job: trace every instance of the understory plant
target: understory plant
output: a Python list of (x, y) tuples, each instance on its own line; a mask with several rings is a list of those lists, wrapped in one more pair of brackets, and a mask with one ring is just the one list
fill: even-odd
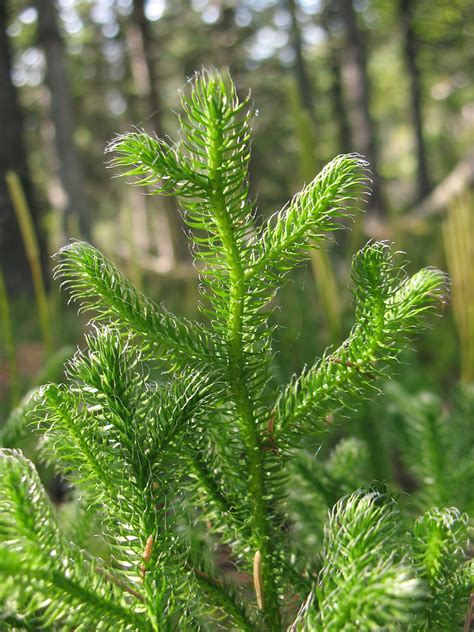
[[(412, 525), (398, 515), (396, 501), (381, 487), (351, 488), (351, 468), (357, 464), (357, 445), (348, 445), (324, 467), (320, 483), (330, 510), (324, 527), (308, 549), (300, 539), (290, 496), (289, 477), (309, 437), (323, 441), (335, 410), (354, 406), (359, 398), (376, 395), (377, 385), (425, 314), (443, 298), (446, 280), (441, 272), (428, 268), (408, 277), (387, 243), (369, 243), (352, 259), (355, 323), (347, 339), (281, 388), (273, 379), (272, 330), (269, 320), (277, 291), (290, 271), (308, 257), (308, 247), (318, 247), (343, 221), (367, 187), (367, 164), (357, 155), (340, 155), (273, 217), (259, 225), (249, 196), (250, 112), (248, 99), (240, 100), (230, 78), (204, 72), (195, 77), (189, 95), (182, 95), (181, 138), (176, 144), (136, 131), (116, 138), (109, 147), (113, 165), (153, 193), (178, 196), (190, 234), (202, 286), (202, 324), (179, 318), (138, 292), (102, 254), (87, 243), (73, 242), (59, 252), (56, 275), (82, 310), (91, 310), (93, 323), (84, 346), (67, 365), (67, 383), (43, 386), (31, 417), (41, 436), (41, 452), (74, 487), (80, 509), (76, 524), (63, 529), (32, 464), (19, 451), (3, 449), (1, 458), (0, 517), (3, 620), (10, 628), (44, 630), (283, 630), (458, 629), (467, 606), (471, 569), (465, 561), (468, 532), (467, 517), (453, 507), (432, 508)], [(83, 535), (88, 528), (104, 540), (104, 555), (93, 554)], [(301, 462), (300, 475), (310, 477)]]
[(459, 384), (447, 406), (434, 393), (424, 392), (412, 395), (393, 381), (386, 388), (393, 419), (386, 439), (391, 442), (391, 448), (397, 450), (403, 467), (410, 476), (414, 490), (409, 500), (421, 511), (434, 506), (447, 506), (452, 503), (472, 517), (474, 510), (474, 389), (472, 384)]

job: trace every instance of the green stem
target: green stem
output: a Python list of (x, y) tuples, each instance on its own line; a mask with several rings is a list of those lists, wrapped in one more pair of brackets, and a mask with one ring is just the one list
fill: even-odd
[(235, 624), (244, 632), (251, 632), (255, 630), (255, 625), (249, 619), (244, 609), (237, 603), (224, 591), (219, 583), (213, 578), (208, 576), (197, 569), (192, 569), (197, 582), (204, 592), (212, 599), (216, 606), (232, 618)]
[(219, 509), (224, 514), (230, 517), (234, 524), (235, 520), (233, 508), (235, 501), (229, 501), (224, 495), (215, 479), (214, 479), (206, 466), (196, 453), (192, 453), (189, 458), (190, 466), (202, 487), (209, 498)]
[(253, 403), (250, 397), (243, 368), (245, 363), (242, 348), (244, 309), (246, 285), (245, 274), (231, 221), (228, 215), (221, 174), (223, 161), (222, 149), (223, 145), (223, 136), (221, 127), (217, 124), (210, 132), (208, 155), (209, 159), (209, 180), (214, 185), (210, 193), (214, 207), (215, 219), (226, 257), (230, 284), (230, 296), (227, 341), (229, 356), (229, 380), (238, 415), (240, 419), (248, 460), (251, 509), (253, 520), (253, 541), (255, 552), (259, 551), (262, 559), (263, 601), (263, 615), (270, 629), (277, 630), (281, 628), (277, 589), (271, 561), (270, 539), (265, 500), (264, 455), (257, 429)]
[[(235, 537), (241, 542), (248, 543), (252, 536), (252, 531), (235, 513), (236, 501), (227, 499), (219, 488), (218, 485), (204, 465), (194, 454), (190, 459), (190, 465), (199, 481), (211, 500), (230, 521), (231, 525), (235, 532)], [(311, 588), (311, 581), (301, 575), (280, 551), (276, 551), (275, 562), (279, 570), (288, 581), (290, 577), (293, 584), (297, 589), (301, 589), (303, 594), (307, 593)], [(334, 504), (328, 502), (328, 506)]]
[(42, 588), (46, 584), (50, 584), (62, 593), (65, 610), (67, 604), (71, 605), (86, 604), (89, 609), (93, 609), (109, 618), (111, 623), (132, 625), (134, 630), (149, 630), (149, 626), (143, 616), (132, 609), (125, 607), (105, 598), (97, 592), (93, 591), (79, 583), (75, 578), (67, 577), (64, 573), (51, 568), (37, 568), (29, 567), (15, 559), (16, 568), (9, 564), (10, 560), (2, 560), (2, 568), (21, 576), (24, 580), (32, 582), (39, 581)]
[(96, 458), (90, 446), (83, 435), (78, 428), (78, 424), (72, 419), (73, 413), (65, 407), (59, 404), (51, 398), (45, 397), (46, 401), (52, 409), (62, 421), (59, 425), (60, 430), (62, 424), (78, 447), (78, 453), (83, 455), (87, 465), (95, 476), (97, 481), (106, 487), (108, 491), (114, 489), (114, 482), (100, 462)]
[(46, 352), (48, 354), (52, 353), (53, 345), (53, 332), (46, 291), (44, 285), (43, 275), (38, 240), (30, 210), (19, 178), (16, 173), (10, 171), (5, 174), (6, 183), (17, 218), (28, 259), (31, 271), (41, 329)]
[(5, 350), (8, 362), (9, 380), (11, 407), (12, 409), (18, 404), (20, 392), (20, 381), (17, 364), (12, 322), (8, 297), (6, 289), (2, 270), (0, 268), (0, 319), (2, 323)]

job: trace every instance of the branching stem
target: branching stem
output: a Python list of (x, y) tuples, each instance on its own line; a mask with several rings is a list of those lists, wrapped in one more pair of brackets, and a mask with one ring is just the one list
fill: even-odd
[(260, 553), (262, 561), (262, 590), (265, 601), (264, 616), (271, 629), (280, 629), (280, 617), (276, 584), (271, 564), (270, 539), (265, 501), (265, 458), (258, 433), (254, 412), (255, 408), (249, 395), (244, 370), (245, 359), (243, 352), (243, 330), (246, 282), (244, 269), (240, 255), (234, 229), (228, 213), (221, 174), (223, 159), (223, 132), (221, 123), (210, 129), (209, 146), (208, 151), (210, 181), (213, 185), (211, 196), (214, 208), (215, 219), (225, 254), (229, 277), (230, 292), (227, 343), (229, 358), (229, 379), (233, 396), (240, 422), (248, 458), (250, 498), (252, 504), (251, 511), (253, 519), (253, 545)]

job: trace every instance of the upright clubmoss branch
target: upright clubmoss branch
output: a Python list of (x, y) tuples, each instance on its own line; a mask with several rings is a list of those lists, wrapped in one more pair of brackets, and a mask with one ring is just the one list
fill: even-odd
[[(280, 617), (278, 596), (275, 579), (272, 572), (269, 527), (269, 517), (265, 504), (265, 481), (264, 454), (257, 429), (257, 421), (253, 412), (257, 406), (250, 398), (243, 369), (245, 361), (243, 349), (243, 327), (246, 287), (243, 263), (236, 239), (235, 232), (230, 221), (221, 176), (224, 142), (222, 131), (222, 121), (215, 117), (216, 125), (210, 128), (208, 149), (209, 165), (209, 178), (212, 189), (210, 195), (211, 202), (214, 206), (215, 216), (224, 251), (229, 277), (229, 305), (227, 342), (229, 363), (228, 367), (230, 384), (246, 447), (249, 470), (249, 488), (252, 507), (254, 545), (265, 570), (261, 573), (262, 583), (257, 599), (269, 625), (276, 628), (280, 626)], [(265, 607), (261, 598), (265, 593)], [(208, 105), (213, 106), (213, 99)]]

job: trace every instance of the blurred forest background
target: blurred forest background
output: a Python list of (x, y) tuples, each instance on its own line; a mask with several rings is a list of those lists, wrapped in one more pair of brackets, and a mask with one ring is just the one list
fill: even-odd
[[(77, 317), (51, 277), (51, 255), (71, 238), (87, 239), (103, 250), (138, 286), (176, 312), (196, 317), (197, 281), (179, 213), (172, 201), (147, 195), (113, 178), (105, 165), (104, 148), (114, 135), (136, 127), (174, 138), (181, 90), (186, 90), (187, 79), (203, 67), (229, 68), (242, 95), (251, 90), (255, 111), (251, 190), (261, 219), (276, 211), (333, 156), (353, 150), (364, 155), (372, 166), (373, 192), (363, 215), (358, 213), (350, 231), (312, 256), (311, 265), (297, 272), (278, 298), (275, 369), (284, 378), (346, 335), (352, 322), (350, 303), (350, 258), (370, 238), (394, 240), (397, 248), (407, 252), (413, 268), (434, 264), (450, 272), (452, 291), (441, 320), (432, 318), (432, 328), (405, 355), (396, 379), (409, 394), (432, 389), (441, 399), (441, 409), (449, 410), (460, 380), (466, 385), (474, 381), (474, 151), (474, 5), (471, 0), (190, 0), (3, 0), (0, 6), (0, 307), (2, 315), (0, 377), (1, 414), (6, 420), (30, 387), (47, 379), (59, 379), (63, 361), (80, 341), (88, 318)], [(359, 434), (371, 436), (373, 474), (383, 478), (387, 471), (381, 444), (389, 445), (389, 434), (376, 444), (374, 426), (398, 410), (393, 387), (391, 400), (362, 407)]]

